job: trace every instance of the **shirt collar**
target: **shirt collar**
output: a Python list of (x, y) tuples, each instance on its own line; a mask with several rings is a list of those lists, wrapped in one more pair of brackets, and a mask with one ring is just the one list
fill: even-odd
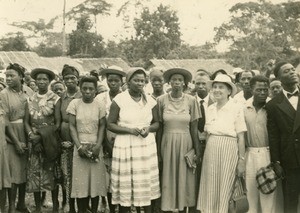
[(209, 94), (207, 94), (207, 96), (203, 99), (201, 99), (198, 95), (199, 94), (196, 94), (196, 98), (199, 103), (201, 100), (204, 100), (204, 104), (205, 102), (207, 104), (209, 100)]
[[(299, 88), (297, 86), (296, 89), (290, 94), (294, 94), (295, 92), (299, 92)], [(287, 91), (283, 89), (284, 90), (282, 90), (285, 96), (287, 97), (287, 94), (291, 92), (289, 92)]]

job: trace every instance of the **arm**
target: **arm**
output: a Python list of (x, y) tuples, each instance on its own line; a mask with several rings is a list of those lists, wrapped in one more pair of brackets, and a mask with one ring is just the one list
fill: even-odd
[(141, 133), (141, 136), (145, 138), (149, 133), (150, 132), (155, 132), (157, 131), (159, 127), (158, 115), (158, 111), (157, 104), (156, 106), (152, 108), (152, 116), (153, 118), (150, 126), (149, 127), (145, 127), (141, 130), (140, 135)]
[(238, 146), (238, 153), (239, 159), (238, 157), (237, 174), (240, 178), (241, 177), (244, 175), (245, 171), (245, 132), (241, 132), (237, 134)]
[[(23, 154), (25, 150), (24, 151), (25, 146), (24, 145), (26, 145), (25, 141), (19, 141), (19, 140), (15, 133), (14, 132), (10, 123), (7, 116), (5, 116), (5, 122), (6, 126), (5, 130), (6, 134), (12, 143), (13, 143), (18, 154)], [(23, 146), (22, 143), (24, 143), (24, 144)]]
[(118, 105), (113, 101), (110, 108), (110, 112), (108, 118), (108, 124), (107, 126), (108, 130), (109, 130), (117, 134), (132, 134), (137, 136), (140, 134), (140, 130), (137, 128), (132, 128), (122, 127), (118, 125), (117, 124), (118, 118), (119, 120), (119, 115), (120, 109)]
[(61, 123), (62, 118), (61, 117), (61, 111), (60, 113), (61, 105), (61, 99), (59, 99), (55, 105), (54, 111), (55, 119), (55, 126), (56, 128), (54, 129), (59, 130)]
[(199, 143), (198, 132), (198, 119), (196, 119), (191, 122), (190, 123), (190, 132), (193, 144), (193, 147), (195, 151), (196, 155), (197, 159), (196, 157), (196, 162), (199, 163), (200, 161), (200, 150), (199, 145), (200, 141)]
[(104, 140), (104, 133), (106, 125), (106, 120), (104, 116), (103, 118), (99, 119), (98, 135), (97, 140), (97, 145), (93, 147), (92, 151), (94, 156), (97, 158), (99, 155), (102, 144)]

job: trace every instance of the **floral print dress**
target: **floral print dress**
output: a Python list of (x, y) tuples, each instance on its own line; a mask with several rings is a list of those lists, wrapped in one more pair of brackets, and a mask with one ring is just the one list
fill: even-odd
[[(55, 186), (54, 169), (55, 164), (48, 164), (45, 158), (45, 152), (37, 153), (33, 148), (33, 144), (29, 142), (29, 162), (27, 176), (28, 176), (27, 187), (27, 192), (36, 192), (48, 190), (53, 190)], [(56, 94), (49, 90), (46, 94), (42, 95), (35, 93), (32, 97), (28, 99), (28, 106), (30, 117), (30, 124), (34, 133), (40, 128), (44, 126), (55, 125), (55, 120), (54, 111), (55, 105), (59, 98)]]

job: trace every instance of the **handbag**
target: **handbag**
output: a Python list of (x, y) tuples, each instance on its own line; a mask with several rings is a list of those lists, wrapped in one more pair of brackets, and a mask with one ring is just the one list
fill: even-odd
[(195, 174), (196, 169), (197, 165), (195, 159), (195, 150), (193, 149), (192, 148), (189, 152), (184, 155), (186, 162), (189, 168), (193, 169), (193, 174)]
[(231, 213), (243, 213), (248, 212), (249, 208), (249, 204), (247, 198), (247, 193), (246, 184), (244, 178), (242, 177), (235, 176), (235, 178), (231, 195), (229, 202), (229, 207), (228, 212)]

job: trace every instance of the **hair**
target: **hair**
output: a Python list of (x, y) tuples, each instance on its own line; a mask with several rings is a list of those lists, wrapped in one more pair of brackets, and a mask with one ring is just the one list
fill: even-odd
[(90, 76), (94, 76), (97, 80), (98, 82), (99, 80), (99, 74), (97, 70), (91, 70), (90, 72)]
[(108, 73), (106, 74), (106, 78), (107, 80), (109, 76), (112, 75), (117, 75), (121, 80), (122, 83), (123, 81), (123, 76), (119, 74), (113, 73)]
[(6, 70), (10, 70), (9, 69), (15, 70), (18, 74), (18, 75), (22, 77), (21, 80), (21, 84), (25, 83), (24, 82), (23, 78), (25, 77), (26, 68), (25, 68), (17, 63), (11, 63), (7, 66)]
[(274, 73), (275, 77), (278, 78), (279, 71), (282, 66), (289, 63), (290, 62), (284, 61), (280, 61), (282, 62), (279, 62), (275, 64)]
[(207, 76), (210, 78), (211, 78), (211, 74), (206, 70), (202, 68), (198, 69), (196, 72), (196, 77), (198, 74), (198, 72), (204, 72), (206, 75)]
[(57, 84), (62, 84), (65, 88), (65, 84), (61, 81), (56, 81), (54, 82), (53, 82), (51, 86), (53, 87)]
[(269, 87), (269, 79), (262, 75), (257, 75), (253, 77), (250, 81), (250, 87), (253, 88), (256, 84), (258, 82), (266, 83)]
[(129, 83), (130, 81), (135, 75), (139, 74), (143, 74), (145, 78), (147, 77), (144, 71), (142, 70), (138, 70), (136, 71), (132, 74), (128, 80)]
[(85, 76), (81, 78), (79, 86), (80, 86), (80, 89), (82, 87), (83, 83), (87, 82), (92, 83), (93, 83), (96, 89), (97, 89), (97, 78), (93, 76)]
[(236, 74), (235, 82), (237, 83), (240, 82), (241, 77), (243, 73), (248, 72), (250, 72), (252, 75), (253, 78), (255, 76), (255, 72), (254, 72), (251, 70), (245, 70)]
[(226, 74), (227, 76), (227, 72), (225, 70), (221, 69), (220, 69), (216, 71), (211, 75), (211, 80), (214, 80), (219, 73)]

